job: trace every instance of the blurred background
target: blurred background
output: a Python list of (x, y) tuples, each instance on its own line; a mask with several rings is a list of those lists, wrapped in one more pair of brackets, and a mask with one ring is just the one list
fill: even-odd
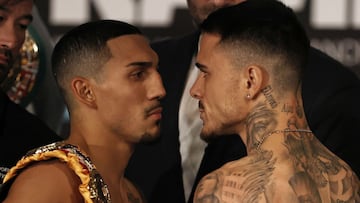
[[(53, 46), (61, 36), (75, 26), (91, 20), (102, 19), (118, 19), (138, 26), (151, 41), (158, 40), (169, 37), (181, 36), (192, 32), (197, 29), (187, 10), (186, 0), (66, 0), (37, 0), (34, 12), (35, 19), (29, 30), (29, 37), (23, 51), (25, 60), (20, 61), (22, 69), (18, 74), (17, 83), (8, 88), (8, 94), (16, 101), (38, 116), (60, 135), (66, 137), (68, 131), (67, 112), (52, 77), (49, 59)], [(360, 0), (281, 0), (295, 10), (310, 36), (312, 45), (318, 48), (339, 61), (360, 77)]]

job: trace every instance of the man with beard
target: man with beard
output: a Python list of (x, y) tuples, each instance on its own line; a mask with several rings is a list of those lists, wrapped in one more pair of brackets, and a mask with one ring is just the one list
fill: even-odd
[(246, 145), (247, 156), (227, 163), (202, 178), (197, 187), (194, 199), (195, 203), (211, 202), (228, 203), (275, 202), (283, 203), (294, 202), (360, 202), (360, 183), (356, 175), (346, 163), (321, 144), (309, 127), (304, 113), (301, 92), (302, 75), (306, 67), (310, 43), (305, 31), (292, 10), (279, 1), (250, 0), (243, 3), (215, 11), (202, 23), (198, 54), (196, 58), (196, 67), (201, 71), (190, 91), (191, 95), (199, 102), (200, 117), (203, 122), (201, 136), (205, 141), (216, 142), (213, 138), (237, 134)]
[(159, 135), (162, 110), (160, 100), (166, 95), (158, 70), (158, 56), (151, 48), (147, 40), (136, 27), (123, 22), (111, 20), (101, 20), (84, 24), (75, 28), (63, 36), (55, 46), (52, 57), (52, 66), (54, 75), (68, 107), (70, 118), (70, 133), (66, 140), (41, 147), (30, 152), (17, 163), (4, 178), (6, 190), (10, 187), (7, 197), (4, 202), (26, 202), (30, 199), (34, 202), (52, 202), (56, 200), (60, 202), (145, 202), (140, 192), (124, 175), (124, 171), (137, 143), (153, 140)]
[[(60, 140), (62, 139), (39, 119), (9, 99), (7, 95), (0, 89), (0, 175), (0, 183), (10, 167), (11, 167), (30, 149), (49, 143)], [(0, 5), (0, 82), (3, 82), (6, 78), (15, 61), (19, 56), (20, 49), (25, 39), (25, 33), (28, 26), (31, 22), (33, 17), (31, 13), (33, 5), (33, 0), (1, 0)]]
[[(245, 146), (238, 135), (219, 137), (216, 142), (208, 144), (200, 140), (199, 136), (202, 125), (197, 108), (199, 104), (189, 96), (189, 88), (198, 74), (194, 64), (194, 59), (196, 55), (199, 35), (198, 31), (183, 37), (169, 39), (151, 44), (160, 57), (159, 70), (163, 80), (167, 95), (163, 102), (164, 108), (160, 140), (150, 146), (142, 146), (137, 147), (129, 164), (127, 172), (128, 176), (142, 188), (150, 203), (165, 202), (183, 203), (187, 201), (192, 203), (192, 195), (199, 180), (206, 174), (220, 167), (226, 162), (240, 158), (246, 155)], [(309, 56), (309, 62), (304, 74), (302, 92), (305, 112), (310, 128), (324, 145), (350, 165), (356, 173), (360, 175), (360, 159), (355, 155), (360, 153), (360, 149), (356, 141), (358, 136), (358, 125), (360, 121), (360, 82), (357, 76), (338, 62), (311, 46)], [(244, 2), (244, 0), (187, 0), (189, 10), (196, 23), (200, 24), (212, 12), (220, 8)], [(144, 174), (141, 168), (146, 168), (151, 176)]]

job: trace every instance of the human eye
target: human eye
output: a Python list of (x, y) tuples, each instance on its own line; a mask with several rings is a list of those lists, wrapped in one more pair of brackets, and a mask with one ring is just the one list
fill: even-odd
[(4, 21), (5, 20), (5, 16), (2, 14), (0, 14), (0, 23)]
[(31, 22), (19, 22), (18, 25), (19, 28), (23, 30), (25, 30), (29, 27), (30, 23)]
[(29, 25), (27, 24), (19, 24), (20, 29), (25, 30), (27, 29)]
[(145, 71), (143, 70), (138, 70), (134, 72), (131, 74), (131, 77), (137, 80), (140, 80), (144, 78), (145, 76)]

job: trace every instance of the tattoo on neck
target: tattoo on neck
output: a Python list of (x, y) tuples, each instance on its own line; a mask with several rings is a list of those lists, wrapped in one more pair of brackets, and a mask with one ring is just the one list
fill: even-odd
[(281, 110), (281, 112), (283, 112), (288, 113), (286, 114), (293, 113), (294, 112), (293, 107), (292, 105), (284, 104)]
[(275, 100), (272, 94), (272, 90), (273, 91), (271, 86), (269, 85), (267, 86), (263, 89), (261, 90), (265, 97), (267, 101), (270, 105), (272, 108), (276, 108), (278, 104)]
[(296, 111), (297, 115), (299, 118), (303, 118), (303, 114), (302, 107), (298, 105), (296, 107)]
[(263, 139), (264, 136), (268, 134), (274, 130), (277, 124), (275, 117), (276, 116), (274, 112), (265, 105), (265, 103), (262, 103), (257, 106), (254, 109), (249, 115), (246, 120), (247, 132), (247, 147), (250, 149), (256, 148), (256, 143)]

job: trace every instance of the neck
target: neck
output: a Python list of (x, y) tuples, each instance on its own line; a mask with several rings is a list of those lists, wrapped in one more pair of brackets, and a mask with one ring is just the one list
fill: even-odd
[[(291, 132), (298, 133), (311, 132), (308, 127), (304, 114), (303, 110), (302, 105), (295, 97), (290, 97), (285, 101), (277, 100), (273, 99), (270, 103), (266, 98), (264, 101), (258, 103), (253, 107), (246, 120), (246, 124), (245, 129), (247, 131), (239, 134), (242, 135), (242, 138), (246, 144), (248, 153), (254, 150), (260, 150), (264, 142), (270, 137), (274, 134), (283, 133), (288, 134)], [(272, 141), (276, 142), (277, 138)], [(282, 140), (277, 140), (280, 142)]]
[(300, 134), (307, 133), (312, 133), (312, 131), (308, 129), (286, 129), (282, 130), (275, 130), (266, 135), (263, 136), (258, 142), (254, 143), (254, 148), (255, 146), (256, 151), (261, 152), (264, 150), (261, 148), (263, 143), (264, 143), (267, 138), (274, 134), (285, 134), (296, 133)]
[(78, 131), (76, 132), (72, 131), (67, 142), (75, 145), (80, 147), (90, 158), (97, 168), (97, 169), (106, 182), (110, 181), (113, 182), (121, 182), (124, 177), (124, 172), (133, 151), (134, 146), (130, 145), (130, 144), (120, 140), (113, 136), (107, 136), (104, 132), (99, 140), (99, 132), (86, 132), (83, 127), (82, 131)]

